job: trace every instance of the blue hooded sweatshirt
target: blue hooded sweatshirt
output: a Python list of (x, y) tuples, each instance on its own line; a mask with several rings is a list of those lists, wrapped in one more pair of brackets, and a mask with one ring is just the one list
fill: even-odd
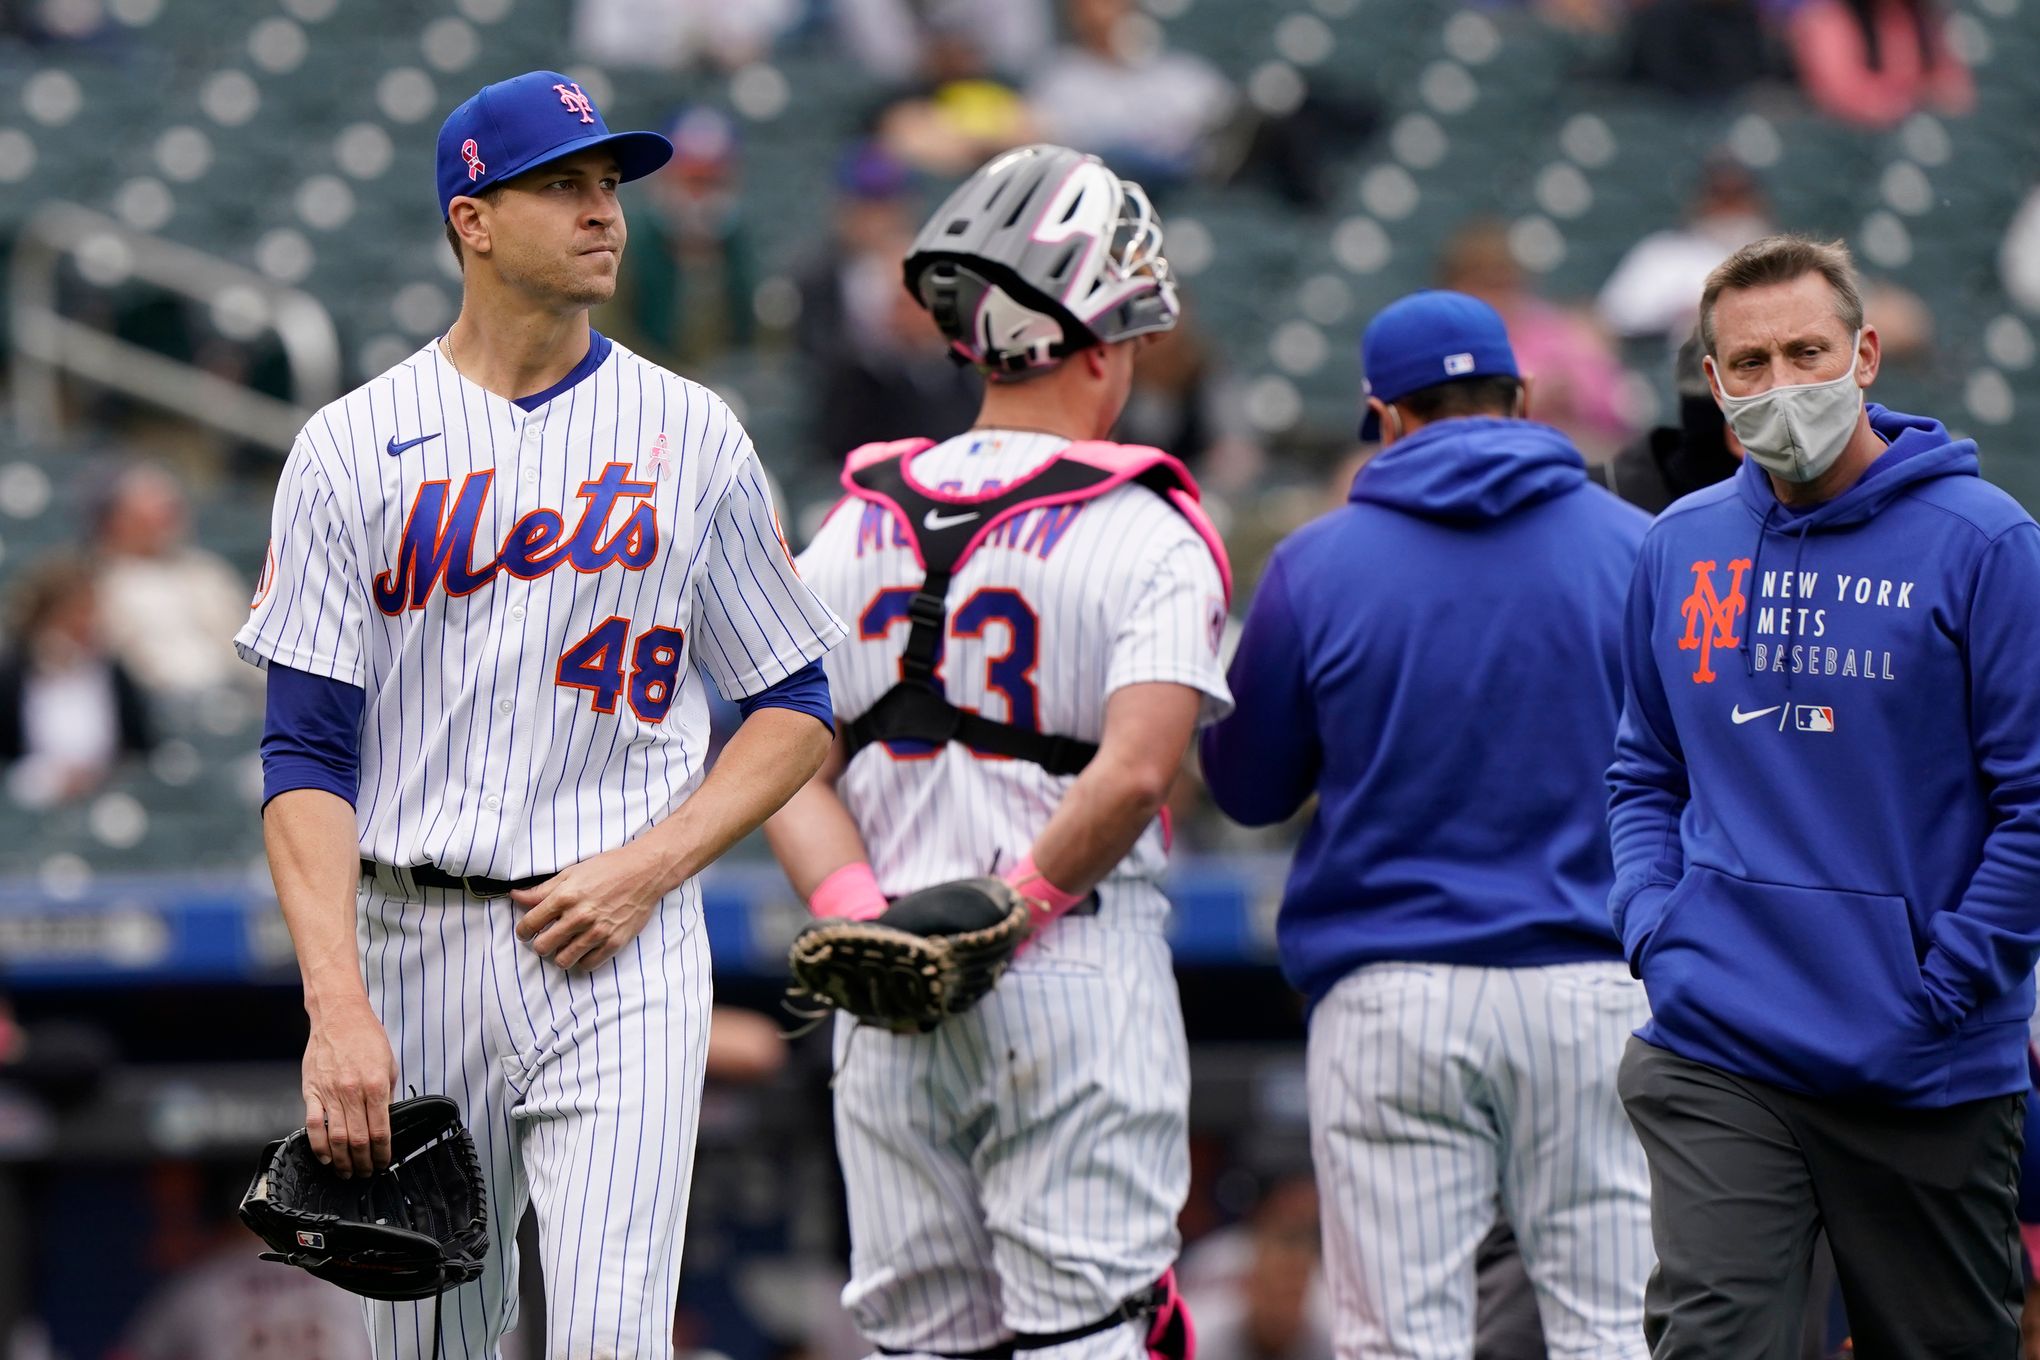
[(1266, 824), (1291, 816), (1314, 791), (1319, 799), (1293, 865), (1277, 926), (1284, 973), (1315, 1002), (1352, 969), (1383, 960), (1522, 966), (1620, 958), (1605, 907), (1612, 877), (1601, 787), (1619, 713), (1622, 601), (1648, 520), (1588, 481), (1581, 456), (1558, 430), (1528, 421), (1470, 418), (1435, 422), (1383, 450), (1358, 473), (1347, 505), (1299, 530), (1276, 549), (1257, 591), (1229, 675), (1237, 710), (1201, 737), (1202, 766), (1218, 806), (1241, 823)]
[(1780, 505), (1760, 467), (1675, 503), (1650, 530), (1630, 597), (1625, 661), (1626, 703), (1609, 785), (1617, 881), (1610, 912), (1654, 1010), (1639, 1037), (1697, 1062), (1804, 1093), (1929, 1108), (2021, 1091), (2027, 1086), (2026, 1036), (2040, 936), (2040, 528), (2008, 495), (1980, 480), (1974, 443), (1951, 440), (1940, 423), (1869, 405), (1872, 427), (1890, 446), (1847, 492), (1801, 513)]

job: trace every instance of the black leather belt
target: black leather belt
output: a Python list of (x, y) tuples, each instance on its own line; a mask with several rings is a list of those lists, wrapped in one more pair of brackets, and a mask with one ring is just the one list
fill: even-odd
[(493, 898), (506, 896), (513, 891), (525, 889), (546, 881), (554, 875), (542, 874), (512, 880), (476, 875), (463, 876), (453, 874), (430, 864), (395, 868), (364, 858), (359, 861), (362, 874), (373, 877), (380, 869), (407, 875), (416, 886), (458, 890), (479, 898)]

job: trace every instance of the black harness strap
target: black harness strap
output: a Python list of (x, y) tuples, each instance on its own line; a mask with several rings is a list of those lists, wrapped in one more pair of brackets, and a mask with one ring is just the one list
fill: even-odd
[[(980, 532), (1043, 498), (1076, 494), (1110, 481), (1113, 474), (1087, 464), (1059, 459), (1029, 478), (979, 500), (965, 502), (929, 497), (907, 481), (901, 458), (892, 458), (855, 470), (850, 480), (899, 506), (906, 531), (917, 542), (927, 574), (907, 608), (909, 631), (902, 659), (902, 678), (864, 713), (841, 727), (849, 757), (875, 742), (907, 740), (939, 744), (955, 741), (979, 753), (1026, 760), (1056, 775), (1078, 774), (1098, 752), (1096, 743), (1021, 728), (958, 709), (944, 694), (934, 673), (947, 621), (947, 593), (968, 547)], [(1156, 466), (1133, 480), (1162, 494), (1182, 484), (1167, 467)]]
[(947, 1360), (1012, 1360), (1016, 1353), (1049, 1348), (1088, 1337), (1132, 1321), (1150, 1319), (1167, 1304), (1169, 1295), (1164, 1284), (1159, 1281), (1121, 1302), (1112, 1312), (1092, 1322), (1054, 1333), (1020, 1333), (1007, 1340), (974, 1350), (963, 1352), (898, 1349), (881, 1345), (876, 1348), (882, 1354), (896, 1356), (918, 1354), (938, 1355)]

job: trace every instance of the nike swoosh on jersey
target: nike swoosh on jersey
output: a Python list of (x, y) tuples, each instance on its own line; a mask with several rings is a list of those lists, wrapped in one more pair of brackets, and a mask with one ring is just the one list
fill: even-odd
[(1775, 705), (1765, 708), (1748, 712), (1741, 711), (1739, 704), (1732, 709), (1731, 718), (1736, 725), (1741, 725), (1779, 710), (1782, 705)]
[(386, 446), (386, 453), (391, 456), (397, 456), (411, 448), (433, 439), (440, 437), (441, 432), (436, 432), (400, 442), (392, 435)]
[(944, 515), (931, 508), (924, 517), (924, 527), (932, 531), (963, 524), (978, 518), (982, 512), (971, 512), (954, 515)]

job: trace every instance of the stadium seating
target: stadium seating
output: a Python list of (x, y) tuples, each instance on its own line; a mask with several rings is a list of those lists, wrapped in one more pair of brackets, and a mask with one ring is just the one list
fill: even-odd
[[(2012, 314), (1995, 280), (1996, 243), (2028, 182), (2032, 128), (2040, 122), (2040, 28), (2018, 0), (1960, 5), (1960, 37), (1975, 66), (1979, 109), (1964, 120), (1919, 116), (1888, 134), (1834, 127), (1775, 90), (1726, 109), (1695, 111), (1610, 79), (1608, 42), (1552, 31), (1524, 10), (1388, 0), (1147, 0), (1168, 42), (1210, 55), (1262, 107), (1281, 109), (1306, 82), (1370, 82), (1388, 112), (1382, 135), (1342, 156), (1337, 200), (1321, 215), (1298, 212), (1257, 189), (1187, 189), (1166, 205), (1196, 309), (1247, 392), (1250, 416), (1275, 449), (1343, 441), (1356, 405), (1353, 339), (1372, 309), (1429, 278), (1441, 240), (1471, 213), (1500, 214), (1552, 296), (1587, 297), (1636, 237), (1675, 222), (1694, 166), (1724, 142), (1765, 179), (1784, 223), (1847, 235), (1874, 272), (1919, 293), (1933, 310), (1939, 338), (1931, 364), (1892, 369), (1884, 392), (1984, 438), (1992, 475), (2040, 505), (2040, 373), (2031, 319)], [(821, 227), (813, 204), (877, 93), (813, 20), (763, 66), (733, 75), (589, 69), (567, 53), (567, 0), (220, 0), (107, 0), (107, 29), (79, 43), (0, 44), (0, 75), (15, 95), (0, 112), (0, 234), (52, 197), (74, 200), (307, 289), (334, 311), (352, 381), (397, 360), (452, 318), (459, 282), (432, 219), (431, 135), (449, 104), (484, 80), (533, 65), (563, 63), (604, 101), (612, 123), (661, 123), (694, 102), (733, 109), (741, 128), (745, 202), (767, 277), (790, 269)], [(244, 867), (260, 852), (252, 807), (252, 713), (172, 714), (167, 750), (94, 802), (37, 818), (28, 851), (4, 851), (4, 868), (69, 880), (78, 865)], [(78, 449), (0, 446), (0, 581), (41, 550), (75, 539)], [(699, 374), (739, 403), (766, 450), (800, 450), (804, 374), (770, 332), (757, 349), (709, 363)], [(204, 536), (251, 570), (263, 535), (259, 491), (204, 508)], [(1657, 354), (1637, 355), (1644, 379), (1663, 389)]]

